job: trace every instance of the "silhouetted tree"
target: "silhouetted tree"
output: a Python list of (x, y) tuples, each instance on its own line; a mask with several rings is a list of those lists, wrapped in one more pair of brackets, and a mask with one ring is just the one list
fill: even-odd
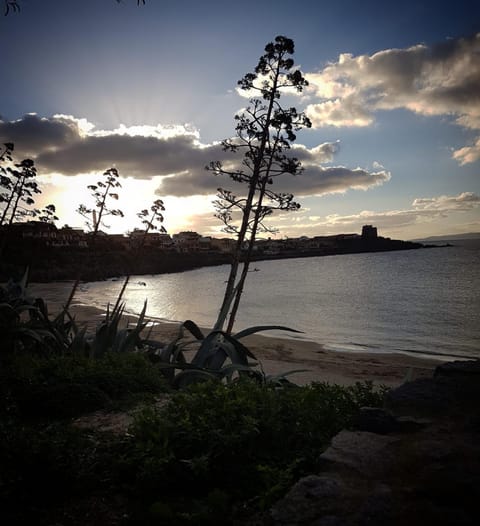
[(52, 223), (55, 221), (59, 219), (56, 215), (56, 209), (54, 205), (50, 204), (40, 210), (35, 210), (34, 213), (38, 220), (45, 223)]
[(91, 194), (95, 202), (94, 208), (90, 208), (83, 204), (79, 205), (77, 212), (85, 218), (87, 227), (91, 230), (94, 238), (96, 236), (101, 226), (109, 228), (103, 221), (107, 215), (124, 217), (122, 210), (118, 209), (112, 209), (107, 206), (107, 201), (110, 199), (118, 200), (118, 193), (112, 190), (122, 187), (119, 181), (119, 174), (116, 168), (111, 167), (103, 173), (104, 180), (97, 181), (97, 185), (89, 185), (87, 188), (91, 190)]
[(28, 216), (33, 217), (41, 216), (39, 220), (53, 221), (59, 219), (55, 214), (55, 206), (51, 204), (42, 210), (32, 208), (35, 202), (34, 195), (42, 192), (36, 179), (37, 171), (33, 160), (25, 159), (18, 163), (13, 163), (12, 153), (14, 149), (13, 143), (5, 143), (3, 151), (0, 154), (0, 203), (1, 207), (0, 218), (0, 226), (6, 225), (10, 225), (15, 221), (20, 220)]
[[(158, 231), (162, 233), (166, 233), (166, 229), (162, 225), (164, 218), (161, 212), (165, 211), (163, 200), (157, 199), (153, 203), (149, 210), (145, 209), (136, 214), (140, 218), (144, 228), (142, 237), (138, 240), (134, 241), (135, 254), (137, 261), (145, 244), (148, 233), (152, 230)], [(123, 298), (124, 294), (132, 273), (130, 268), (130, 272), (126, 276), (120, 292), (117, 298), (114, 310), (118, 308)]]
[[(20, 11), (20, 5), (18, 1), (19, 0), (4, 0), (4, 7), (5, 5), (4, 14), (6, 16), (11, 12), (16, 12)], [(137, 5), (141, 5), (139, 4), (145, 5), (145, 0), (135, 0), (137, 1)], [(122, 0), (115, 0), (118, 1), (116, 2), (121, 4)]]
[[(233, 181), (246, 185), (245, 195), (239, 195), (219, 187), (215, 206), (217, 211), (216, 216), (224, 223), (226, 232), (236, 234), (237, 240), (225, 293), (216, 327), (222, 327), (229, 308), (233, 304), (228, 321), (227, 332), (231, 332), (242, 294), (257, 233), (273, 231), (264, 221), (275, 210), (296, 210), (301, 206), (293, 201), (293, 195), (274, 191), (271, 187), (278, 176), (287, 174), (296, 175), (302, 171), (300, 160), (287, 154), (291, 144), (296, 138), (295, 132), (302, 128), (311, 126), (309, 119), (293, 107), (283, 108), (279, 101), (283, 90), (292, 89), (300, 92), (308, 84), (299, 69), (295, 68), (291, 56), (294, 52), (294, 41), (283, 36), (276, 36), (275, 41), (268, 44), (253, 73), (247, 73), (238, 83), (241, 89), (262, 96), (250, 99), (250, 105), (241, 113), (235, 116), (236, 124), (236, 137), (222, 141), (223, 149), (232, 153), (243, 152), (241, 167), (231, 168), (216, 160), (206, 167), (218, 176), (228, 175)], [(241, 259), (243, 263), (242, 273), (238, 276)]]
[[(104, 180), (97, 181), (97, 185), (90, 185), (86, 187), (91, 190), (91, 194), (95, 202), (95, 206), (90, 208), (83, 204), (79, 205), (77, 212), (85, 218), (85, 222), (87, 226), (91, 231), (91, 242), (94, 246), (100, 226), (109, 227), (102, 222), (107, 215), (124, 217), (123, 211), (119, 209), (112, 209), (107, 206), (107, 201), (110, 199), (118, 200), (118, 193), (111, 190), (121, 188), (121, 183), (118, 181), (119, 177), (118, 169), (111, 167), (103, 173)], [(75, 295), (85, 270), (85, 262), (80, 269), (64, 308), (65, 313), (69, 308), (71, 303)], [(95, 264), (92, 260), (91, 264)]]
[(9, 162), (10, 164), (13, 160), (12, 154), (14, 149), (14, 143), (4, 143), (3, 148), (0, 152), (0, 203), (5, 203), (9, 198), (11, 191), (13, 183), (7, 168)]
[(166, 233), (166, 230), (162, 224), (164, 219), (162, 212), (166, 210), (165, 209), (163, 201), (157, 198), (153, 203), (149, 210), (145, 209), (136, 214), (141, 220), (142, 225), (144, 226), (143, 235), (140, 241), (139, 246), (143, 246), (148, 234), (151, 230), (158, 231), (161, 233)]
[(4, 0), (4, 7), (5, 5), (4, 15), (6, 16), (11, 12), (17, 12), (21, 9), (17, 1), (13, 0)]
[(40, 194), (41, 190), (36, 179), (37, 172), (33, 160), (25, 159), (18, 163), (13, 162), (14, 143), (4, 143), (4, 147), (0, 152), (0, 227), (4, 227), (0, 233), (0, 259), (7, 245), (8, 234), (13, 223), (26, 217), (36, 217), (43, 222), (52, 222), (59, 219), (55, 214), (55, 206), (51, 203), (41, 210), (33, 208), (35, 194)]

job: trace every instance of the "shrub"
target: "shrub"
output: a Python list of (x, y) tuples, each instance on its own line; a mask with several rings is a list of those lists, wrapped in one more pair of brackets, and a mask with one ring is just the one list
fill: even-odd
[(0, 412), (18, 411), (22, 415), (45, 418), (60, 418), (77, 416), (83, 413), (106, 407), (114, 400), (128, 400), (138, 394), (154, 394), (166, 391), (166, 383), (160, 370), (151, 364), (144, 355), (135, 353), (107, 353), (100, 359), (91, 359), (78, 355), (56, 355), (42, 356), (23, 355), (13, 356), (2, 369), (0, 375), (1, 384), (0, 393), (2, 404)]
[(246, 380), (232, 384), (200, 383), (174, 395), (166, 408), (157, 411), (150, 408), (138, 415), (131, 430), (135, 443), (135, 465), (136, 489), (146, 501), (145, 508), (158, 501), (159, 495), (178, 513), (186, 507), (191, 510), (206, 503), (210, 494), (220, 488), (233, 503), (255, 498), (258, 504), (268, 505), (302, 475), (314, 472), (318, 467), (318, 458), (333, 436), (348, 424), (361, 406), (382, 404), (383, 390), (376, 390), (368, 383), (347, 387), (318, 383), (310, 386), (279, 389)]
[(24, 423), (7, 418), (0, 420), (0, 464), (2, 468), (0, 490), (0, 523), (5, 524), (90, 524), (88, 514), (98, 520), (94, 523), (111, 524), (107, 521), (102, 522), (98, 507), (91, 503), (108, 503), (108, 508), (112, 514), (121, 507), (122, 485), (117, 467), (126, 449), (125, 444), (108, 436), (99, 437), (79, 430), (63, 423), (33, 425)]

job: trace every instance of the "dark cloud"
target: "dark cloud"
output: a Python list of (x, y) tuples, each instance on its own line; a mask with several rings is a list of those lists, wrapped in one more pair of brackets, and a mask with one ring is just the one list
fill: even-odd
[[(135, 130), (123, 127), (115, 131), (94, 131), (92, 125), (83, 120), (65, 116), (48, 119), (29, 115), (17, 121), (10, 123), (1, 122), (0, 130), (4, 139), (19, 144), (34, 157), (41, 173), (60, 173), (66, 175), (76, 175), (80, 173), (101, 172), (114, 165), (123, 177), (146, 178), (161, 176), (162, 180), (158, 191), (161, 195), (184, 196), (215, 194), (218, 187), (232, 188), (236, 192), (235, 183), (227, 177), (216, 177), (204, 168), (211, 160), (219, 160), (231, 166), (242, 161), (242, 153), (233, 154), (224, 152), (220, 144), (203, 145), (199, 142), (197, 134), (183, 129), (173, 130), (159, 126), (155, 128), (139, 127)], [(292, 193), (296, 195), (317, 195), (336, 192), (343, 192), (350, 188), (364, 189), (381, 184), (390, 178), (389, 173), (383, 170), (374, 172), (358, 169), (350, 169), (343, 167), (323, 167), (322, 163), (331, 162), (339, 147), (338, 142), (320, 144), (312, 149), (299, 144), (292, 147), (291, 154), (303, 162), (304, 172), (297, 176), (281, 176), (275, 181), (278, 191)], [(141, 134), (143, 128), (151, 134), (146, 136)]]
[(0, 138), (1, 142), (13, 142), (18, 153), (27, 156), (33, 156), (40, 151), (44, 151), (53, 148), (58, 148), (80, 140), (80, 132), (78, 121), (73, 119), (68, 119), (61, 117), (41, 118), (34, 114), (27, 114), (23, 118), (13, 121), (6, 121), (0, 120)]
[[(302, 173), (296, 176), (279, 176), (275, 182), (275, 189), (279, 192), (292, 193), (297, 196), (319, 195), (344, 192), (351, 188), (365, 190), (371, 187), (380, 185), (390, 179), (390, 174), (385, 171), (371, 172), (361, 169), (350, 169), (343, 167), (326, 167), (307, 165)], [(194, 194), (214, 194), (218, 187), (230, 189), (234, 192), (240, 192), (242, 187), (228, 178), (212, 176), (208, 171), (202, 174), (181, 174), (163, 179), (161, 187), (157, 190), (159, 194), (165, 195), (186, 196)]]
[(195, 134), (184, 130), (172, 134), (170, 128), (156, 128), (157, 133), (150, 136), (128, 133), (129, 129), (125, 128), (115, 131), (93, 131), (93, 125), (84, 120), (68, 116), (56, 116), (49, 118), (41, 118), (36, 115), (27, 115), (16, 121), (0, 121), (0, 141), (5, 142), (14, 142), (16, 155), (32, 156), (42, 172), (57, 172), (66, 175), (100, 171), (114, 165), (121, 171), (122, 175), (142, 178), (188, 171), (202, 171), (205, 165), (212, 160), (223, 159), (225, 154), (219, 145), (206, 146), (199, 144)]
[(130, 176), (138, 178), (147, 178), (159, 175), (165, 175), (188, 171), (196, 173), (203, 170), (205, 165), (213, 159), (224, 156), (219, 146), (201, 147), (195, 143), (195, 137), (188, 135), (182, 135), (166, 138), (135, 136), (111, 134), (103, 136), (90, 136), (54, 152), (47, 152), (40, 154), (37, 159), (39, 166), (49, 171), (55, 171), (68, 175), (103, 170), (110, 166), (115, 165), (123, 176)]

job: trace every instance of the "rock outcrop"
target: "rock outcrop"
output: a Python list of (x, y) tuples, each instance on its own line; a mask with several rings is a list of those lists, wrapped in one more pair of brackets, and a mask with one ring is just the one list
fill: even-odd
[(436, 369), (433, 377), (406, 383), (388, 393), (384, 408), (364, 408), (352, 424), (352, 429), (340, 432), (321, 456), (324, 469), (320, 473), (303, 478), (270, 510), (270, 523), (276, 526), (423, 526), (432, 524), (438, 526), (472, 526), (478, 523), (480, 496), (480, 361), (460, 361), (443, 364)]

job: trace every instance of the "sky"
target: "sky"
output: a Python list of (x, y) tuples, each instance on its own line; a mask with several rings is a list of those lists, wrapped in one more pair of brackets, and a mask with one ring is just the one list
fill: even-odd
[(299, 132), (292, 153), (302, 161), (304, 171), (298, 177), (286, 176), (278, 183), (278, 190), (292, 192), (301, 206), (299, 211), (273, 215), (271, 225), (280, 229), (277, 238), (360, 232), (363, 224), (374, 224), (381, 235), (398, 239), (417, 239), (438, 235), (480, 232), (480, 2), (467, 0), (445, 3), (432, 0), (395, 2), (366, 0), (306, 1), (251, 1), (147, 0), (142, 7), (132, 0), (19, 0), (21, 11), (0, 17), (0, 142), (14, 142), (16, 159), (31, 158), (36, 162), (42, 191), (36, 205), (56, 204), (59, 225), (84, 226), (84, 219), (76, 211), (79, 204), (92, 205), (87, 186), (96, 182), (104, 171), (114, 165), (122, 176), (117, 206), (124, 210), (125, 218), (107, 218), (108, 232), (121, 233), (142, 226), (136, 214), (159, 198), (165, 202), (165, 226), (171, 234), (187, 229), (221, 238), (221, 222), (214, 217), (213, 201), (217, 187), (231, 188), (232, 182), (215, 177), (203, 168), (212, 160), (226, 160), (219, 141), (234, 135), (234, 115), (249, 102), (236, 88), (238, 80), (254, 69), (267, 43), (280, 34), (295, 40), (294, 60), (310, 84), (301, 94), (281, 99), (308, 114), (313, 128)]

